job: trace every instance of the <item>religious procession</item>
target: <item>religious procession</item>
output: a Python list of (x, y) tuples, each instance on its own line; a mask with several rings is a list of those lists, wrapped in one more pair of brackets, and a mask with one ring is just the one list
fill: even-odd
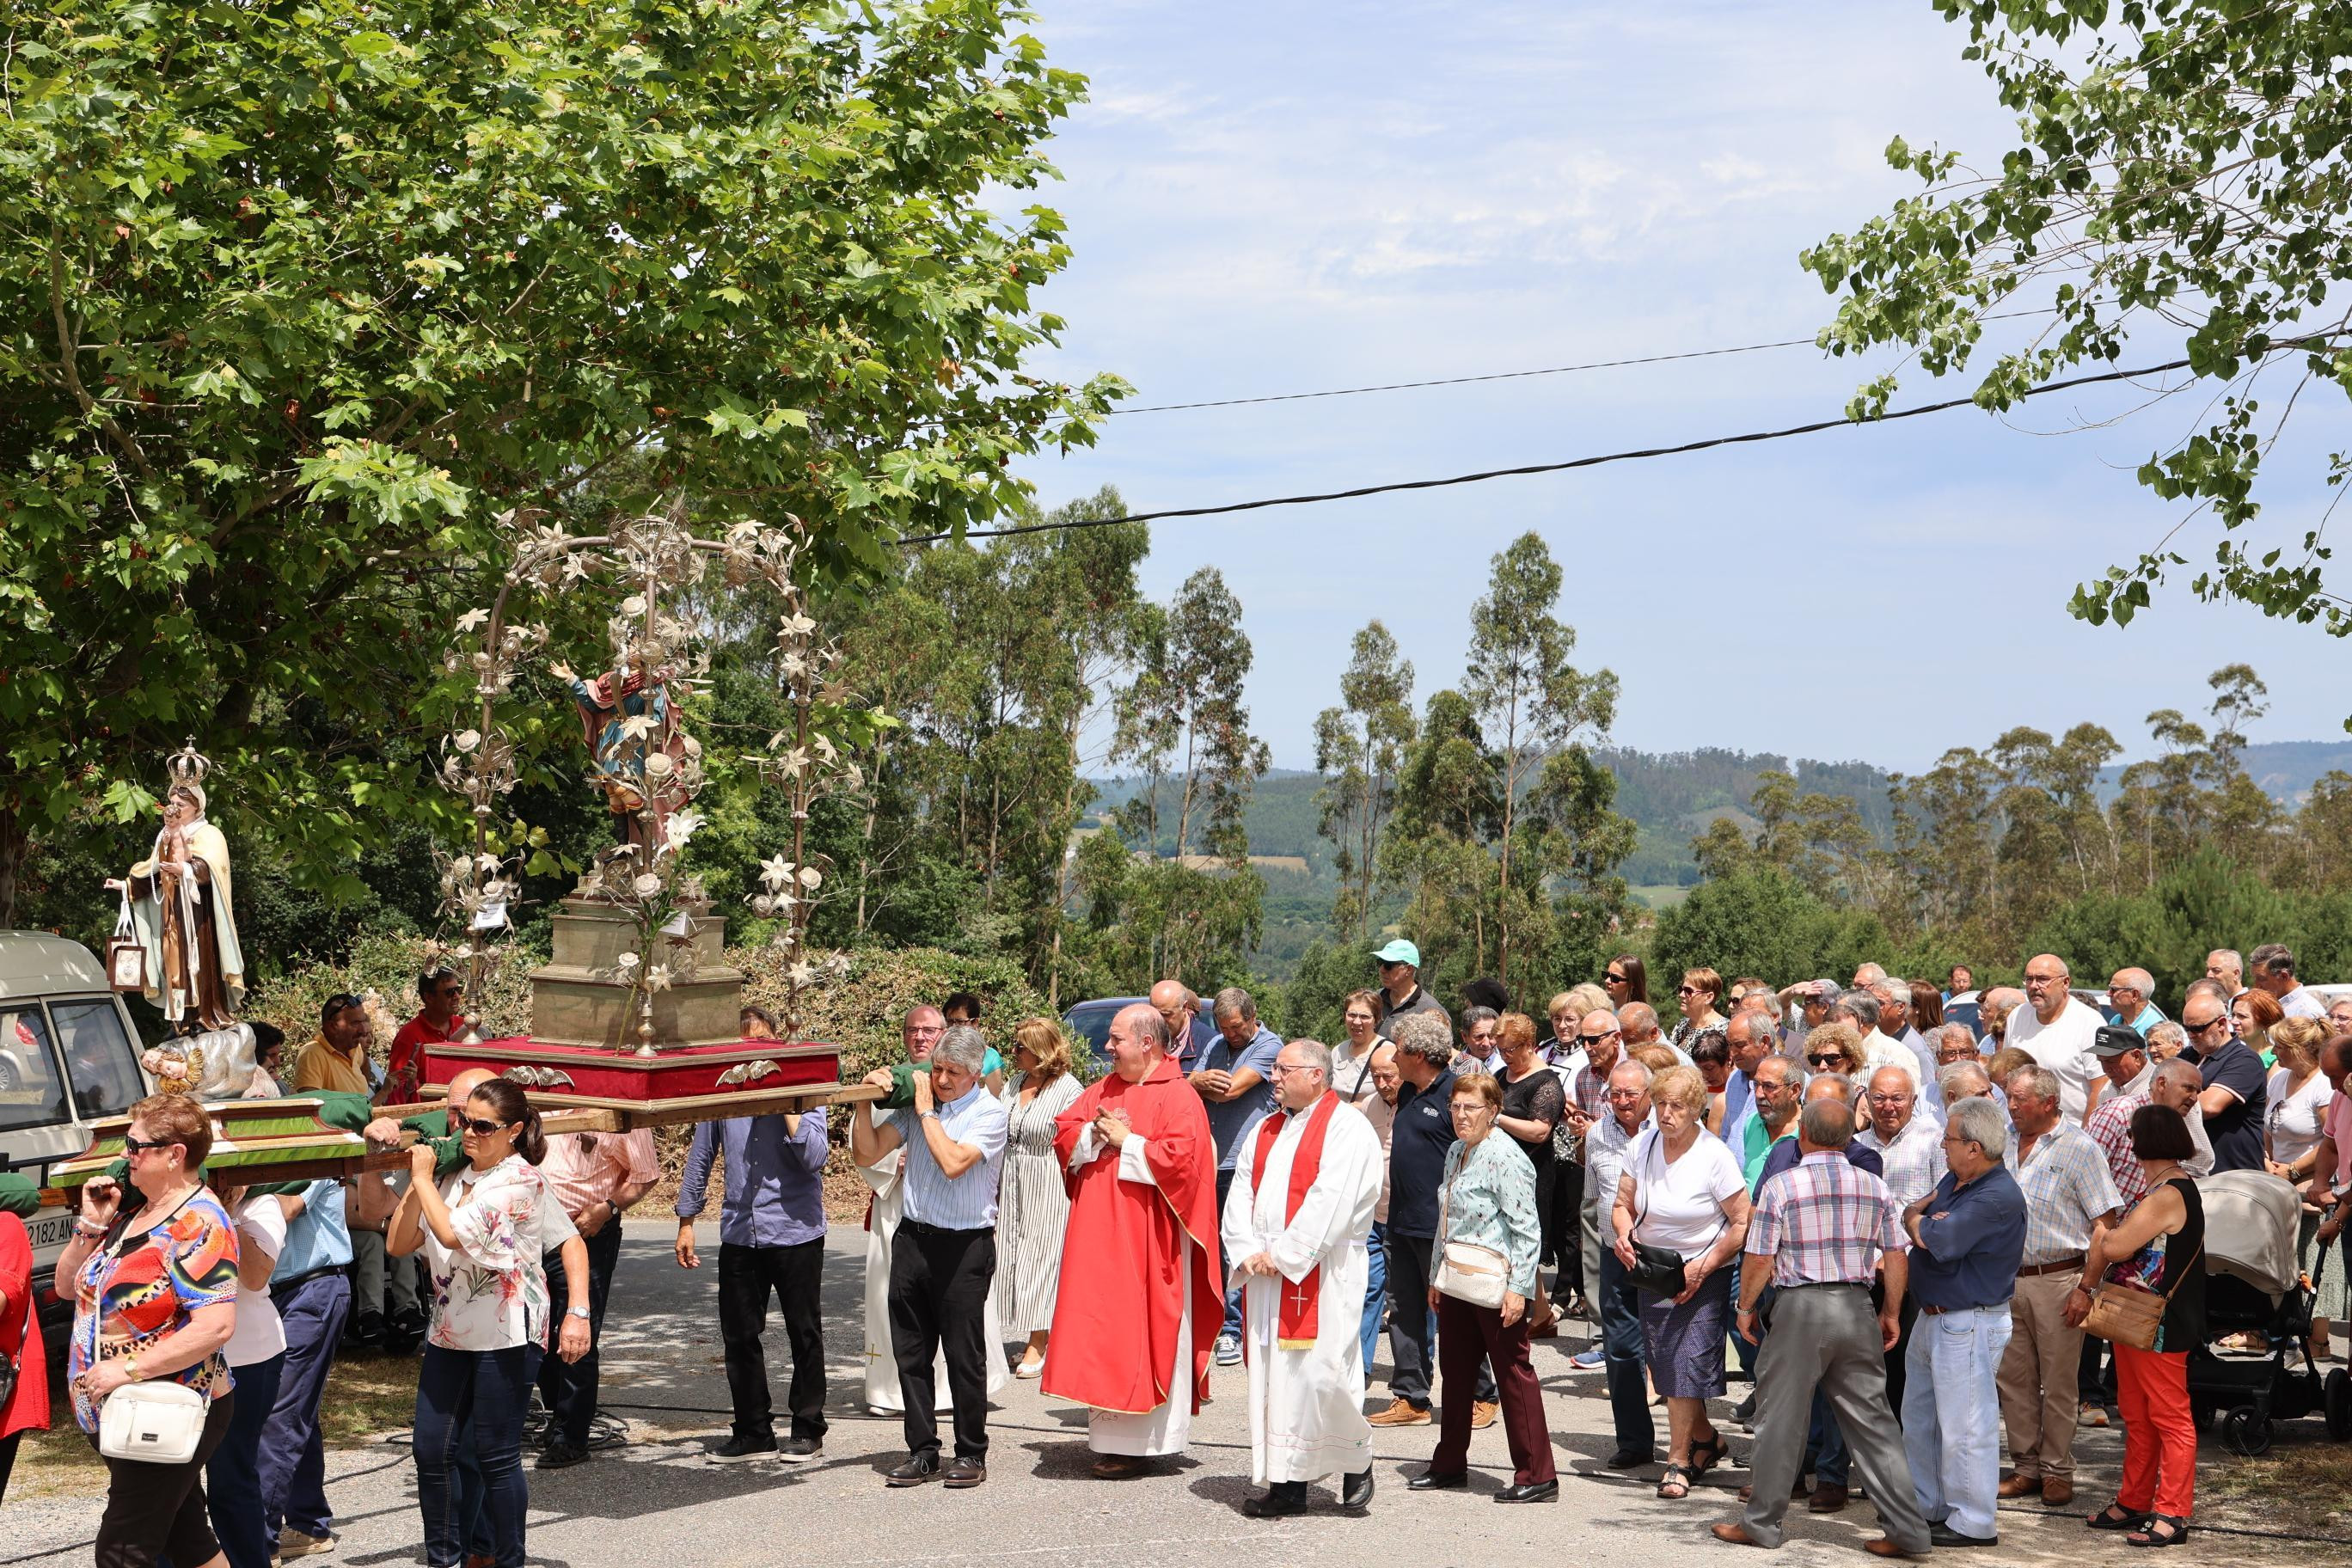
[(2045, 1562), (2182, 1547), (2234, 1568), (2352, 1552), (2352, 777), (2327, 528), (2348, 470), (2327, 418), (2352, 388), (2347, 7), (2310, 0), (1590, 6), (1061, 5), (1049, 0), (306, 0), (300, 6), (56, 0), (11, 15), (0, 78), (0, 1568), (618, 1568), (820, 1553), (841, 1566), (1602, 1559), (1630, 1568), (1748, 1553)]

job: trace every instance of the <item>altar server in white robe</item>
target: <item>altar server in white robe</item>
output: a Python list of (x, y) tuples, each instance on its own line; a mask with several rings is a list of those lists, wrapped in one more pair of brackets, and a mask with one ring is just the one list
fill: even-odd
[(1272, 1072), (1279, 1109), (1243, 1144), (1221, 1220), (1224, 1251), (1244, 1290), (1244, 1337), (1254, 1479), (1270, 1489), (1244, 1505), (1253, 1517), (1278, 1517), (1304, 1512), (1307, 1483), (1337, 1475), (1343, 1509), (1361, 1510), (1372, 1494), (1370, 1429), (1363, 1412), (1365, 1373), (1361, 1361), (1360, 1310), (1369, 1268), (1368, 1240), (1382, 1184), (1382, 1155), (1377, 1134), (1362, 1117), (1346, 1113), (1330, 1087), (1331, 1054), (1321, 1043), (1298, 1039), (1283, 1047)]

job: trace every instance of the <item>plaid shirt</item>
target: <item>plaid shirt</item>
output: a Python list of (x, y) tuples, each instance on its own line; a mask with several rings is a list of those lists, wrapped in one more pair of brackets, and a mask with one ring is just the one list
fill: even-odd
[(1883, 1166), (1883, 1177), (1899, 1210), (1930, 1193), (1947, 1172), (1942, 1142), (1944, 1125), (1922, 1110), (1916, 1110), (1906, 1126), (1891, 1142), (1882, 1142), (1873, 1128), (1864, 1128), (1855, 1138), (1863, 1146), (1878, 1152)]
[(2045, 1265), (2084, 1253), (2095, 1219), (2124, 1206), (2109, 1170), (2106, 1152), (2079, 1125), (2063, 1118), (2053, 1130), (2020, 1149), (2014, 1173), (2026, 1198), (2028, 1225), (2021, 1267)]
[(2103, 1097), (2086, 1121), (2085, 1131), (2105, 1152), (2114, 1186), (2124, 1208), (2135, 1206), (2147, 1191), (2145, 1169), (2133, 1149), (2129, 1131), (2131, 1115), (2149, 1101), (2146, 1094), (2128, 1092)]
[(1808, 1153), (1797, 1165), (1765, 1181), (1758, 1195), (1744, 1246), (1747, 1253), (1774, 1257), (1773, 1283), (1783, 1288), (1807, 1284), (1868, 1284), (1874, 1278), (1879, 1255), (1906, 1248), (1897, 1209), (1883, 1181), (1853, 1165), (1839, 1152)]

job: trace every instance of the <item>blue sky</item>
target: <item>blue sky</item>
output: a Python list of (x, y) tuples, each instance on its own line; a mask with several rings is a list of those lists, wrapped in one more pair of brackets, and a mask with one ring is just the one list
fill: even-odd
[[(1056, 374), (1120, 373), (1147, 405), (1490, 372), (1807, 336), (1831, 311), (1797, 251), (1884, 209), (1916, 184), (1883, 163), (1891, 134), (1996, 158), (2013, 134), (1954, 27), (1922, 0), (1648, 5), (1162, 4), (1045, 0), (1036, 29), (1056, 63), (1088, 74), (1093, 94), (1053, 148), (1076, 261), (1045, 298), (1069, 323)], [(2273, 688), (2262, 741), (2340, 735), (2343, 648), (2320, 634), (2173, 593), (2128, 630), (2088, 627), (2064, 612), (2074, 584), (2151, 546), (2175, 519), (2130, 479), (2138, 462), (2187, 428), (2202, 400), (2179, 399), (2087, 433), (2062, 427), (2121, 413), (2139, 395), (2093, 391), (1998, 420), (1973, 412), (1579, 473), (1157, 526), (1146, 582), (1162, 596), (1203, 563), (1223, 570), (1255, 646), (1252, 720), (1281, 766), (1310, 766), (1312, 717), (1332, 701), (1353, 631), (1377, 615), (1416, 666), (1419, 699), (1456, 678), (1489, 558), (1524, 530), (1541, 531), (1567, 573), (1561, 614), (1579, 629), (1580, 663), (1614, 668), (1623, 686), (1614, 740), (1654, 751), (1715, 744), (1923, 768), (1951, 744), (1984, 744), (2010, 725), (2103, 721), (2137, 755), (2152, 708), (2199, 709), (2211, 668), (2245, 659)], [(1046, 505), (1116, 483), (1134, 510), (1194, 505), (1535, 462), (1832, 416), (1876, 366), (1797, 349), (1670, 365), (1261, 407), (1115, 417), (1096, 450), (1027, 468)], [(2318, 420), (2341, 427), (2341, 402), (2307, 404), (2304, 438), (2283, 447), (2262, 528), (2296, 538), (2320, 508)], [(1912, 374), (1897, 405), (1966, 391)], [(2147, 335), (2135, 360), (2174, 358), (2179, 340)]]

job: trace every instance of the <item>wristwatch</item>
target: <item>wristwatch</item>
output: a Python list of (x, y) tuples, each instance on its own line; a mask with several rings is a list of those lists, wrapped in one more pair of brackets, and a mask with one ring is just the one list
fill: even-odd
[(577, 1304), (567, 1305), (566, 1316), (587, 1320), (591, 1318), (590, 1309), (586, 1305)]
[(129, 1382), (135, 1383), (141, 1381), (141, 1374), (138, 1368), (136, 1353), (121, 1357), (121, 1364)]

